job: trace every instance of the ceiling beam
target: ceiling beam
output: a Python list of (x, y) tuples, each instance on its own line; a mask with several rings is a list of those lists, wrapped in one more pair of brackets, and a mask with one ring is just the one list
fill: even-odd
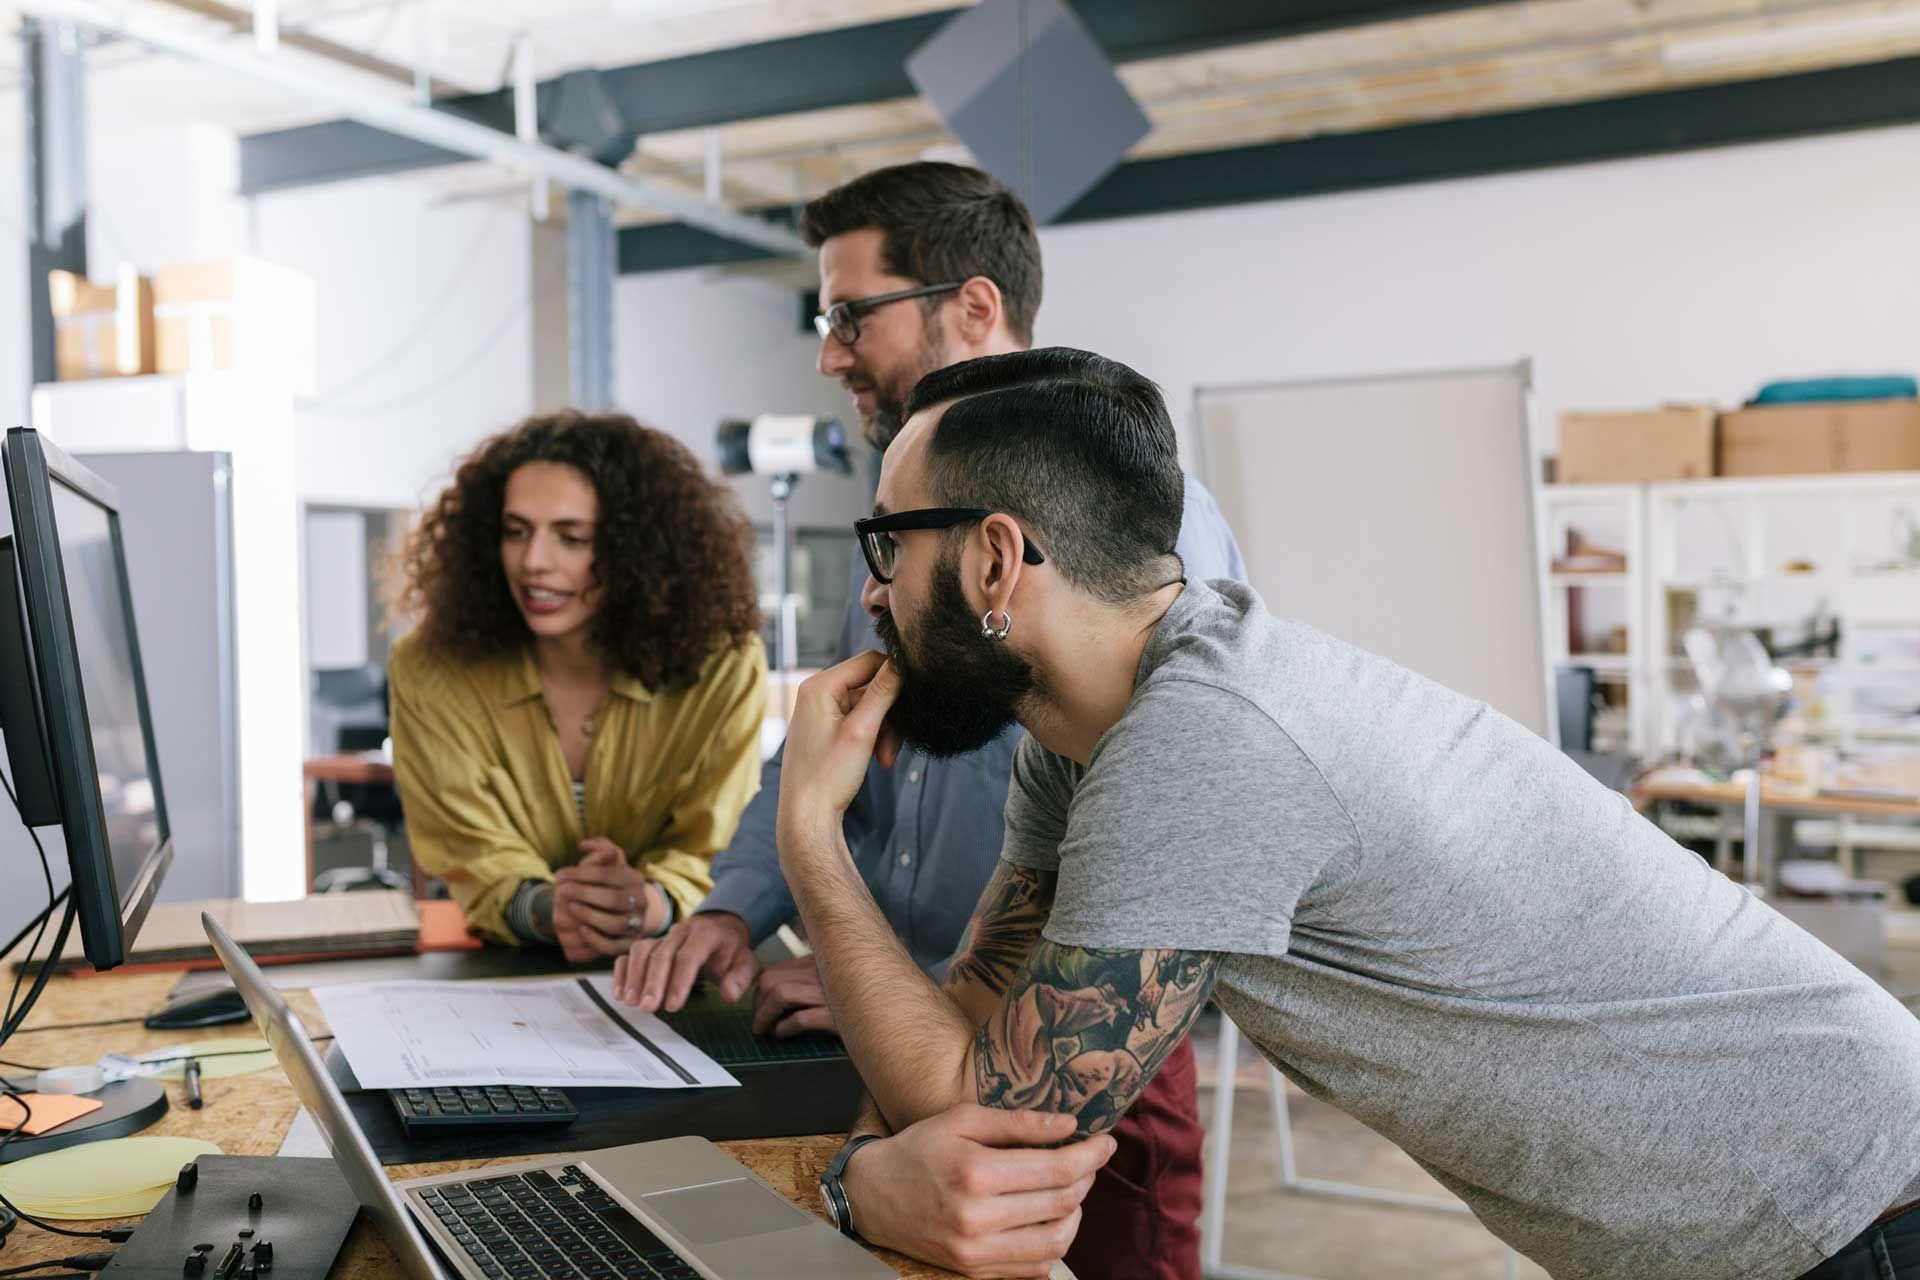
[[(907, 57), (962, 10), (954, 9), (654, 61), (604, 72), (605, 83), (631, 129), (651, 134), (912, 97), (916, 92), (904, 69)], [(1122, 63), (1476, 6), (1476, 0), (1211, 0), (1189, 3), (1141, 3), (1137, 0), (1072, 0), (1075, 11), (1110, 57)], [(337, 121), (241, 138), (241, 194), (251, 195), (356, 177), (452, 163), (462, 157), (426, 144), (399, 146), (362, 123)], [(511, 94), (503, 90), (446, 99), (436, 104), (465, 118), (512, 130)]]
[(547, 177), (571, 190), (590, 192), (618, 205), (649, 208), (779, 256), (806, 256), (809, 251), (798, 236), (761, 218), (716, 205), (666, 184), (629, 176), (591, 159), (417, 105), (393, 94), (389, 87), (330, 60), (284, 49), (269, 57), (225, 39), (194, 34), (175, 23), (155, 19), (148, 8), (124, 8), (97, 0), (15, 0), (26, 12), (111, 32), (158, 50), (268, 83), (310, 101), (323, 102), (385, 132), (415, 137), (466, 158), (486, 161), (523, 174)]
[[(1516, 172), (1920, 122), (1920, 57), (1695, 88), (1124, 163), (1094, 187), (1058, 221), (1068, 223)], [(768, 256), (675, 222), (622, 229), (619, 246), (620, 270), (633, 273), (752, 260)]]

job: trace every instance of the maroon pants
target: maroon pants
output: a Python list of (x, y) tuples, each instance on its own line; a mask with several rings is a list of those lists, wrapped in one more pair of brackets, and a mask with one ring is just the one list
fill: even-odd
[(1190, 1042), (1182, 1041), (1112, 1133), (1119, 1144), (1083, 1202), (1081, 1227), (1066, 1260), (1079, 1280), (1199, 1280), (1202, 1148), (1205, 1135), (1198, 1119), (1195, 1060)]

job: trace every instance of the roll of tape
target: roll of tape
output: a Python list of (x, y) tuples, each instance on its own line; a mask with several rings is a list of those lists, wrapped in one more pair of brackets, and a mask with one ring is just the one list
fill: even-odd
[(78, 1066), (54, 1068), (40, 1072), (37, 1078), (37, 1091), (44, 1094), (72, 1095), (93, 1093), (105, 1085), (104, 1074), (97, 1065)]

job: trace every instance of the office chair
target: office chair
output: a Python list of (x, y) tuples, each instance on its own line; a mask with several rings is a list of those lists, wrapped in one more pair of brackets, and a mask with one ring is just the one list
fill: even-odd
[[(397, 792), (391, 785), (323, 782), (317, 786), (316, 817), (336, 835), (351, 833), (366, 836), (371, 847), (368, 865), (331, 868), (316, 875), (313, 888), (320, 893), (348, 892), (358, 889), (410, 889), (412, 877), (390, 866), (389, 837), (403, 820)], [(379, 750), (388, 735), (387, 691), (384, 670), (376, 665), (314, 672), (312, 696), (314, 742), (324, 753)]]

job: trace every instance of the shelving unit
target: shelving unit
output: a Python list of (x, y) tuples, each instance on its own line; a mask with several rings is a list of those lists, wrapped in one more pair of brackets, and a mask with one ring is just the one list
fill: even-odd
[(1673, 741), (1679, 697), (1691, 686), (1691, 669), (1676, 654), (1678, 633), (1697, 615), (1771, 632), (1777, 642), (1810, 638), (1809, 621), (1839, 629), (1839, 650), (1832, 655), (1788, 660), (1810, 735), (1850, 752), (1869, 742), (1920, 743), (1920, 722), (1891, 710), (1885, 699), (1904, 700), (1908, 711), (1920, 709), (1920, 559), (1910, 534), (1920, 522), (1920, 473), (1879, 473), (1709, 481), (1647, 486), (1649, 572), (1645, 586), (1649, 644), (1663, 656), (1661, 682), (1651, 690), (1659, 714), (1651, 740), (1664, 747)]
[[(1540, 595), (1549, 675), (1560, 667), (1579, 667), (1591, 671), (1607, 702), (1610, 712), (1596, 715), (1593, 728), (1595, 749), (1642, 751), (1648, 727), (1641, 722), (1648, 701), (1636, 676), (1646, 661), (1640, 584), (1636, 566), (1644, 561), (1645, 497), (1642, 486), (1628, 485), (1541, 486), (1536, 492), (1536, 527), (1540, 541)], [(1552, 564), (1565, 552), (1571, 531), (1577, 531), (1591, 543), (1624, 553), (1627, 568), (1616, 571), (1556, 571)], [(1617, 629), (1625, 642), (1611, 649), (1607, 645)]]
[[(1550, 665), (1589, 668), (1620, 711), (1610, 726), (1596, 720), (1596, 748), (1625, 748), (1647, 759), (1675, 746), (1684, 698), (1692, 685), (1690, 666), (1678, 650), (1678, 636), (1695, 617), (1719, 619), (1772, 632), (1777, 641), (1803, 638), (1808, 620), (1817, 616), (1840, 628), (1837, 654), (1784, 663), (1795, 672), (1811, 734), (1847, 750), (1879, 742), (1920, 744), (1920, 634), (1920, 473), (1875, 473), (1620, 485), (1563, 485), (1538, 487), (1542, 613)], [(1568, 529), (1627, 555), (1621, 573), (1555, 572), (1552, 560), (1565, 549)], [(1625, 633), (1606, 652), (1597, 625)], [(1600, 618), (1583, 626), (1585, 647), (1573, 643), (1575, 618)]]

